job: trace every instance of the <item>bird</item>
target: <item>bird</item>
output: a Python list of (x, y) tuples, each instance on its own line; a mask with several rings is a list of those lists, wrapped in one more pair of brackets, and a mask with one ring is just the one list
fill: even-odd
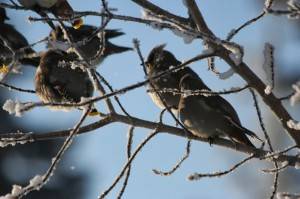
[[(88, 98), (93, 96), (94, 89), (93, 84), (89, 77), (88, 73), (80, 67), (71, 68), (72, 64), (77, 58), (72, 55), (60, 50), (48, 50), (41, 56), (41, 60), (39, 65), (36, 71), (35, 78), (35, 90), (38, 97), (45, 103), (79, 103), (84, 98)], [(48, 107), (53, 110), (59, 110), (68, 111), (72, 109), (68, 107), (58, 106)], [(93, 107), (89, 114), (94, 115), (99, 112)]]
[[(41, 16), (44, 17), (48, 17), (46, 13), (48, 12), (52, 13), (55, 17), (65, 18), (66, 19), (74, 17), (74, 13), (73, 9), (67, 0), (18, 0), (19, 3), (26, 8), (31, 10), (37, 13)], [(83, 22), (81, 18), (76, 18), (70, 21), (73, 27), (76, 29), (80, 28)], [(56, 28), (55, 27), (52, 21), (47, 21), (47, 22), (52, 29)]]
[[(179, 90), (179, 84), (181, 77), (187, 74), (194, 74), (195, 72), (188, 67), (185, 68), (176, 72), (169, 73), (160, 78), (154, 79), (150, 81), (149, 88), (153, 90), (148, 92), (152, 100), (158, 107), (162, 109), (166, 108), (164, 104), (165, 104), (170, 108), (176, 112), (178, 108), (179, 101), (180, 99), (180, 95), (169, 92), (154, 92), (154, 90), (160, 91), (163, 89), (168, 89)], [(150, 52), (145, 62), (147, 73), (148, 78), (154, 77), (168, 70), (181, 64), (172, 53), (164, 49), (167, 44), (162, 44), (153, 48)]]
[(189, 130), (196, 136), (207, 138), (211, 139), (212, 142), (214, 137), (227, 137), (231, 140), (251, 147), (255, 147), (251, 142), (246, 135), (250, 136), (259, 140), (261, 139), (253, 132), (242, 126), (239, 118), (237, 113), (230, 103), (220, 96), (218, 95), (207, 96), (199, 95), (192, 95), (188, 93), (192, 93), (191, 92), (204, 89), (210, 91), (210, 90), (199, 77), (198, 75), (186, 74), (181, 78), (180, 83), (180, 90), (186, 94), (182, 94), (180, 100), (178, 108), (179, 115), (180, 119), (188, 130)]
[[(66, 26), (66, 30), (71, 36), (74, 42), (78, 42), (91, 37), (89, 41), (79, 46), (80, 52), (92, 65), (97, 65), (101, 63), (106, 57), (110, 55), (124, 52), (133, 49), (129, 47), (119, 46), (114, 44), (109, 41), (111, 39), (125, 34), (119, 30), (113, 29), (108, 29), (104, 30), (104, 35), (105, 47), (103, 52), (101, 52), (103, 43), (100, 39), (101, 35), (94, 34), (97, 29), (97, 27), (90, 25), (84, 25), (79, 29), (73, 29), (72, 27)], [(56, 26), (55, 29), (50, 32), (49, 37), (48, 44), (48, 48), (65, 50), (66, 52), (70, 47), (70, 46), (65, 37), (64, 32), (60, 26)]]
[[(155, 104), (162, 109), (165, 107), (162, 101), (168, 106), (178, 113), (178, 117), (186, 129), (190, 131), (194, 135), (200, 137), (208, 138), (211, 143), (215, 137), (226, 137), (235, 142), (243, 144), (251, 147), (255, 147), (251, 142), (246, 135), (259, 139), (253, 132), (242, 126), (238, 116), (231, 104), (219, 95), (208, 96), (198, 95), (188, 95), (165, 92), (160, 93), (160, 95), (154, 92), (150, 92), (150, 96)], [(193, 71), (190, 67), (186, 66), (185, 68), (171, 72), (157, 79), (150, 80), (151, 84), (150, 87), (158, 91), (160, 90), (169, 89), (183, 92), (187, 90), (189, 91), (202, 90), (202, 89), (210, 91), (209, 87), (203, 82), (196, 72)], [(172, 68), (182, 64), (170, 51), (164, 50), (165, 44), (154, 47), (151, 51), (145, 63), (149, 78), (153, 77)]]
[[(14, 28), (11, 24), (7, 24), (5, 20), (9, 20), (5, 9), (0, 7), (0, 61), (0, 65), (2, 66), (6, 66), (10, 63), (11, 63), (13, 56), (13, 52), (10, 51), (12, 50), (16, 52), (16, 53), (21, 55), (23, 53), (25, 55), (29, 55), (35, 53), (35, 52), (32, 48), (28, 47), (28, 42), (24, 36)], [(39, 65), (40, 57), (36, 57), (28, 58), (30, 57), (24, 58), (21, 57), (18, 61), (22, 64), (25, 65), (29, 65), (37, 67)], [(20, 51), (25, 47), (26, 47), (23, 52)]]

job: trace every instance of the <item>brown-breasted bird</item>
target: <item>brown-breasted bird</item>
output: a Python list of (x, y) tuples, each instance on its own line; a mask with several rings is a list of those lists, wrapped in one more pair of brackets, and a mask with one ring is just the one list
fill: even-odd
[[(83, 97), (85, 98), (92, 97), (94, 89), (93, 84), (88, 76), (87, 72), (78, 67), (74, 69), (71, 68), (72, 63), (71, 62), (75, 61), (74, 56), (63, 51), (57, 50), (49, 50), (42, 55), (41, 60), (36, 72), (35, 77), (35, 87), (36, 93), (41, 100), (46, 103), (79, 103)], [(71, 109), (67, 107), (55, 106), (50, 109), (67, 110)], [(92, 109), (92, 113), (98, 110)]]
[[(192, 95), (188, 96), (175, 94), (171, 92), (162, 92), (160, 95), (167, 105), (178, 111), (179, 117), (184, 126), (196, 136), (213, 139), (215, 137), (227, 137), (233, 141), (254, 147), (246, 135), (248, 135), (259, 139), (255, 134), (241, 125), (238, 115), (232, 106), (225, 99), (218, 95), (214, 96)], [(152, 80), (152, 85), (159, 91), (166, 89), (180, 90), (182, 91), (187, 90), (192, 91), (205, 89), (206, 90), (210, 90), (195, 72), (190, 67), (185, 67), (184, 69), (169, 73), (155, 80)], [(164, 49), (165, 45), (160, 45), (151, 51), (146, 62), (149, 77), (156, 75), (181, 64), (172, 53)], [(155, 104), (161, 108), (165, 108), (157, 94), (150, 91), (151, 97)]]
[[(181, 64), (175, 57), (171, 52), (164, 50), (165, 44), (163, 44), (153, 48), (149, 54), (145, 63), (147, 71), (149, 77), (153, 77), (164, 72), (173, 67), (177, 66)], [(159, 91), (163, 89), (175, 89), (179, 90), (179, 84), (181, 77), (187, 74), (194, 74), (195, 72), (188, 67), (181, 70), (167, 74), (159, 78), (152, 80), (150, 85), (150, 89), (155, 89)], [(180, 98), (180, 95), (175, 95), (170, 92), (160, 92), (160, 96), (155, 92), (151, 91), (149, 94), (153, 101), (159, 108), (164, 109), (165, 107), (162, 101), (162, 98), (168, 107), (177, 110)], [(151, 83), (155, 87), (153, 88), (151, 87)]]
[[(112, 29), (108, 29), (104, 30), (104, 36), (105, 46), (104, 50), (101, 55), (102, 46), (102, 42), (96, 33), (94, 34), (97, 29), (97, 27), (89, 25), (84, 25), (79, 29), (74, 29), (70, 27), (66, 27), (67, 32), (70, 34), (73, 39), (73, 42), (78, 42), (88, 38), (93, 34), (91, 40), (82, 45), (78, 46), (82, 54), (92, 65), (96, 65), (102, 62), (104, 58), (108, 56), (113, 54), (120, 53), (130, 50), (132, 50), (132, 48), (120, 46), (114, 44), (109, 41), (111, 39), (123, 35), (124, 33), (118, 30)], [(64, 33), (59, 25), (50, 33), (49, 37), (48, 48), (57, 49), (68, 50), (70, 46), (65, 38)]]
[[(13, 53), (10, 51), (12, 50), (16, 52), (22, 48), (27, 46), (29, 45), (25, 37), (20, 33), (11, 25), (6, 23), (7, 22), (5, 21), (10, 19), (7, 17), (5, 9), (0, 7), (0, 66), (4, 65), (8, 65), (12, 60)], [(18, 60), (21, 64), (36, 66), (37, 67), (39, 63), (40, 58), (39, 57), (35, 57), (33, 58), (22, 58)], [(27, 55), (31, 54), (35, 52), (32, 48), (27, 48), (24, 50), (24, 54)], [(23, 53), (21, 52), (17, 52), (21, 55)], [(6, 43), (9, 47), (8, 47), (4, 44)]]
[[(26, 8), (30, 9), (38, 14), (43, 17), (47, 17), (47, 12), (51, 12), (54, 16), (62, 18), (69, 18), (73, 17), (74, 13), (74, 12), (70, 4), (69, 4), (67, 0), (18, 0), (20, 4)], [(74, 28), (78, 28), (81, 26), (82, 22), (81, 18), (77, 18), (73, 20), (72, 19), (71, 23)], [(55, 28), (54, 24), (50, 21), (47, 21), (50, 27), (54, 29)]]

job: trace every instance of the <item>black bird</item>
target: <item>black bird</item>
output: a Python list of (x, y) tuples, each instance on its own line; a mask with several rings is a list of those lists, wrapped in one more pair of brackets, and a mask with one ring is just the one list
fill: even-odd
[[(108, 56), (113, 54), (120, 53), (130, 50), (132, 50), (132, 48), (120, 46), (114, 44), (109, 41), (111, 39), (123, 35), (124, 33), (118, 30), (112, 29), (107, 29), (104, 31), (105, 47), (103, 53), (99, 52), (102, 48), (102, 43), (97, 34), (94, 34), (97, 29), (95, 26), (88, 25), (84, 25), (79, 29), (74, 29), (70, 27), (66, 27), (67, 32), (70, 34), (74, 42), (78, 42), (91, 37), (89, 41), (79, 47), (82, 54), (87, 60), (91, 61), (92, 65), (96, 65), (102, 62), (104, 58)], [(70, 47), (67, 41), (64, 36), (64, 32), (62, 31), (61, 27), (57, 26), (50, 34), (49, 37), (48, 48), (57, 49), (61, 49), (66, 51)]]
[[(73, 9), (67, 0), (18, 0), (20, 4), (26, 8), (30, 9), (38, 14), (43, 17), (47, 17), (47, 12), (48, 12), (52, 13), (55, 17), (64, 18), (71, 18), (75, 15)], [(78, 27), (79, 29), (82, 24), (82, 19), (78, 18), (74, 19), (75, 20), (70, 21), (73, 27), (77, 29)], [(47, 21), (50, 27), (54, 29), (55, 27), (52, 21)]]
[[(10, 51), (12, 50), (16, 52), (22, 48), (26, 47), (29, 45), (25, 37), (20, 33), (11, 25), (6, 23), (5, 21), (10, 19), (6, 16), (6, 12), (5, 9), (0, 7), (0, 66), (4, 65), (8, 65), (12, 60), (13, 53)], [(36, 66), (36, 68), (39, 64), (40, 57), (36, 57), (34, 58), (22, 58), (18, 61), (22, 64)], [(28, 55), (36, 52), (31, 48), (26, 48), (24, 51), (24, 55)], [(11, 49), (11, 50), (4, 44), (6, 43)], [(23, 53), (18, 51), (19, 55)]]
[[(161, 91), (165, 89), (170, 89), (176, 91), (183, 91), (188, 90), (186, 94), (177, 94), (170, 92), (164, 92), (160, 93), (161, 99), (155, 92), (150, 92), (150, 96), (156, 105), (161, 108), (165, 108), (162, 103), (161, 98), (163, 99), (167, 105), (177, 111), (180, 119), (188, 130), (189, 130), (195, 135), (201, 137), (210, 138), (226, 136), (232, 140), (252, 147), (254, 146), (247, 137), (246, 134), (259, 139), (255, 134), (241, 125), (238, 115), (230, 103), (220, 96), (187, 95), (189, 92), (204, 89), (210, 91), (210, 90), (196, 73), (189, 67), (185, 67), (184, 69), (173, 72), (152, 81), (152, 84), (157, 91)], [(164, 49), (165, 45), (161, 45), (154, 48), (150, 53), (146, 62), (149, 78), (166, 71), (181, 64), (172, 53)]]
[[(86, 71), (82, 70), (79, 66), (74, 69), (71, 68), (72, 62), (75, 61), (74, 56), (63, 51), (57, 50), (49, 50), (42, 55), (41, 59), (40, 64), (37, 69), (35, 76), (35, 87), (36, 93), (41, 100), (46, 103), (79, 103), (82, 99), (82, 97), (87, 98), (93, 96), (94, 87)], [(70, 110), (69, 107), (55, 106), (50, 109), (59, 110)], [(98, 112), (95, 108), (91, 110), (91, 114)]]

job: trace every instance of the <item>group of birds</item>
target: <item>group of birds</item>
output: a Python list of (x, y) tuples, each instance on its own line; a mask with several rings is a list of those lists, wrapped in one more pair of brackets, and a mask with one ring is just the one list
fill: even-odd
[[(35, 78), (35, 90), (38, 97), (45, 103), (79, 103), (84, 98), (88, 98), (93, 96), (94, 88), (87, 72), (83, 67), (76, 67), (71, 69), (74, 63), (80, 63), (78, 56), (73, 52), (67, 51), (71, 46), (65, 36), (62, 26), (54, 26), (52, 25), (53, 29), (48, 36), (47, 51), (41, 53), (36, 57), (25, 57), (19, 59), (20, 64), (31, 65), (37, 67)], [(75, 43), (87, 39), (87, 41), (81, 44), (78, 48), (82, 56), (87, 60), (91, 60), (90, 64), (97, 65), (110, 55), (130, 50), (132, 48), (115, 45), (108, 40), (125, 34), (119, 30), (111, 29), (105, 30), (103, 35), (94, 34), (98, 27), (83, 24), (80, 28), (71, 26), (65, 26), (64, 28)], [(29, 47), (26, 38), (11, 25), (6, 23), (8, 19), (5, 8), (0, 8), (0, 65), (7, 65), (12, 61), (13, 53), (23, 50), (24, 55), (35, 53), (33, 49)], [(51, 7), (45, 9), (39, 4), (31, 4), (35, 1), (20, 1), (21, 4), (26, 7), (28, 6), (35, 11), (44, 15), (49, 11), (53, 12), (55, 16), (66, 17), (62, 15), (63, 11), (60, 11), (61, 8), (66, 9), (66, 13), (70, 13), (72, 10), (70, 6), (59, 7), (55, 4)], [(68, 107), (58, 106), (52, 106), (51, 109), (68, 110)], [(95, 108), (91, 110), (90, 115), (98, 114)], [(58, 0), (59, 6), (67, 1)], [(105, 44), (102, 51), (102, 46), (103, 39)], [(94, 35), (90, 38), (87, 37)], [(100, 38), (102, 36), (105, 38)]]
[[(37, 67), (35, 78), (35, 89), (38, 96), (43, 102), (74, 103), (80, 102), (82, 97), (88, 98), (92, 96), (94, 90), (93, 85), (86, 71), (80, 67), (71, 68), (72, 62), (79, 60), (77, 55), (73, 52), (67, 51), (70, 46), (61, 27), (49, 22), (52, 29), (48, 41), (48, 51), (41, 53), (41, 57), (27, 58), (22, 58), (18, 61), (22, 64), (30, 64)], [(162, 109), (167, 107), (177, 112), (180, 120), (189, 131), (196, 136), (212, 139), (218, 137), (227, 137), (233, 142), (242, 144), (255, 148), (246, 135), (259, 139), (253, 132), (242, 126), (238, 116), (232, 105), (219, 95), (206, 96), (200, 95), (176, 94), (169, 92), (149, 92), (150, 96), (155, 104)], [(161, 77), (152, 79), (150, 86), (154, 91), (169, 90), (176, 90), (188, 93), (193, 91), (205, 89), (210, 90), (196, 73), (189, 66), (182, 69), (167, 73)], [(28, 43), (24, 36), (17, 31), (12, 25), (5, 23), (8, 18), (4, 9), (0, 7), (0, 63), (5, 65), (11, 62), (13, 54), (10, 50), (17, 51), (25, 47), (25, 54), (35, 53), (33, 49), (27, 47)], [(79, 46), (80, 51), (87, 60), (94, 60), (93, 64), (98, 64), (106, 57), (113, 54), (120, 53), (130, 50), (132, 48), (115, 45), (108, 40), (125, 34), (117, 30), (112, 30), (108, 29), (104, 31), (104, 42), (105, 46), (101, 56), (97, 57), (103, 43), (97, 34), (92, 37), (84, 44)], [(153, 48), (150, 52), (145, 63), (149, 79), (169, 70), (181, 64), (171, 52), (165, 50), (165, 45), (160, 45)], [(18, 0), (23, 6), (36, 12), (42, 16), (47, 16), (47, 12), (51, 12), (55, 17), (73, 17), (73, 10), (66, 0)], [(96, 27), (88, 25), (77, 26), (79, 18), (71, 22), (74, 27), (66, 27), (68, 33), (73, 38), (73, 42), (77, 42), (91, 36), (95, 32)]]

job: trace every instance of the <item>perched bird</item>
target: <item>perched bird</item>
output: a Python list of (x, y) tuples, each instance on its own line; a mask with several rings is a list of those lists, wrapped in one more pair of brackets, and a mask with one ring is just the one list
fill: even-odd
[[(17, 52), (20, 49), (29, 45), (25, 37), (20, 33), (11, 25), (6, 23), (5, 21), (10, 19), (6, 16), (6, 12), (5, 9), (0, 7), (0, 66), (4, 65), (8, 65), (12, 60), (13, 53), (10, 51), (12, 50), (18, 53), (19, 53), (21, 56), (22, 52)], [(40, 57), (35, 57), (33, 58), (21, 58), (19, 61), (21, 64), (32, 65), (37, 67), (39, 64)], [(35, 53), (35, 51), (31, 48), (27, 48), (24, 50), (24, 54), (27, 55)]]
[[(248, 146), (254, 147), (246, 135), (259, 139), (255, 134), (241, 125), (238, 115), (230, 103), (220, 96), (186, 95), (178, 95), (168, 92), (162, 92), (159, 97), (157, 94), (152, 92), (151, 96), (156, 105), (161, 108), (165, 108), (161, 100), (163, 99), (168, 106), (174, 108), (178, 113), (181, 121), (187, 129), (197, 136), (213, 139), (215, 137), (227, 137), (236, 142), (244, 144)], [(170, 73), (155, 80), (152, 80), (152, 84), (156, 90), (170, 89), (183, 91), (188, 90), (189, 92), (203, 89), (210, 90), (195, 72), (191, 68), (187, 67), (186, 68)], [(151, 51), (146, 62), (149, 77), (154, 76), (181, 64), (172, 53), (164, 49), (165, 45), (160, 45)]]
[[(67, 0), (18, 0), (20, 4), (26, 8), (30, 9), (34, 11), (43, 17), (47, 17), (47, 12), (51, 12), (54, 16), (62, 18), (69, 18), (73, 17), (74, 13), (74, 12), (71, 6), (68, 2)], [(82, 24), (82, 19), (78, 18), (72, 20), (71, 23), (73, 27), (77, 29), (78, 27), (79, 29)], [(54, 24), (50, 21), (47, 21), (50, 27), (54, 29), (55, 28)]]
[[(91, 37), (91, 39), (85, 43), (79, 46), (79, 50), (80, 49), (83, 56), (93, 64), (91, 65), (96, 65), (102, 62), (104, 58), (108, 56), (113, 54), (120, 53), (130, 50), (132, 50), (132, 48), (120, 46), (113, 44), (108, 40), (122, 35), (125, 33), (112, 29), (108, 29), (104, 31), (104, 36), (105, 46), (104, 50), (101, 54), (103, 44), (99, 36), (101, 37), (101, 35), (94, 34), (97, 29), (95, 26), (88, 25), (84, 25), (79, 29), (74, 29), (70, 27), (66, 27), (67, 32), (70, 34), (74, 42), (78, 42)], [(69, 49), (70, 46), (65, 38), (64, 33), (59, 25), (50, 33), (49, 37), (48, 48), (53, 49), (60, 49), (65, 51)]]
[[(179, 105), (179, 115), (180, 119), (187, 128), (195, 135), (201, 137), (209, 138), (220, 137), (227, 137), (231, 140), (248, 146), (255, 147), (250, 141), (246, 135), (248, 135), (259, 140), (255, 133), (242, 126), (238, 116), (236, 112), (232, 106), (225, 99), (218, 95), (214, 96), (193, 95), (183, 94), (181, 97)], [(188, 74), (182, 77), (180, 84), (181, 91), (188, 91), (188, 93), (197, 90), (204, 89), (209, 90), (207, 87), (198, 76)]]
[[(78, 67), (74, 69), (70, 68), (72, 64), (70, 63), (74, 61), (74, 56), (63, 51), (57, 50), (49, 50), (42, 55), (41, 59), (40, 64), (37, 69), (35, 76), (35, 87), (36, 93), (41, 100), (46, 103), (79, 103), (83, 97), (85, 98), (92, 97), (94, 89), (93, 84), (89, 78), (87, 72)], [(66, 111), (71, 109), (67, 107), (61, 107), (50, 107), (53, 109), (66, 110)], [(91, 114), (97, 113), (97, 109), (92, 109)]]
[[(177, 66), (181, 64), (175, 57), (171, 52), (164, 50), (165, 44), (154, 47), (149, 54), (145, 63), (148, 75), (149, 78), (154, 77), (168, 70), (173, 67)], [(179, 84), (181, 77), (187, 74), (196, 74), (191, 68), (187, 67), (183, 69), (176, 72), (169, 73), (160, 78), (152, 80), (150, 86), (149, 84), (150, 89), (160, 91), (163, 89), (175, 89), (179, 90)], [(159, 108), (164, 109), (165, 107), (162, 101), (163, 100), (169, 108), (177, 110), (180, 98), (180, 95), (177, 95), (170, 92), (159, 92), (159, 94), (153, 91), (148, 93), (153, 101)]]

